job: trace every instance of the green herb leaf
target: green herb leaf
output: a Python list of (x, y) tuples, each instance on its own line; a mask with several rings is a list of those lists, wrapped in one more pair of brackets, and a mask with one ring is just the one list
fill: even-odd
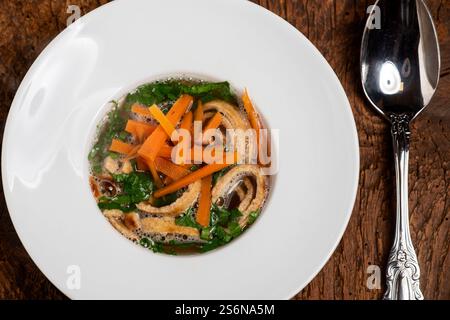
[(98, 134), (97, 140), (91, 150), (88, 156), (88, 160), (90, 161), (92, 170), (97, 174), (101, 173), (102, 169), (102, 163), (105, 158), (109, 155), (109, 146), (113, 138), (117, 136), (118, 133), (123, 131), (125, 127), (127, 119), (127, 113), (122, 109), (118, 107), (116, 102), (113, 102), (116, 104), (108, 114), (107, 119), (101, 130)]
[(145, 248), (149, 248), (152, 244), (153, 241), (149, 240), (151, 239), (145, 238), (141, 238), (139, 242), (139, 244)]
[(205, 252), (210, 251), (219, 247), (223, 245), (224, 243), (221, 239), (215, 238), (213, 239), (207, 243), (201, 246), (200, 249), (201, 252)]
[(254, 223), (258, 217), (260, 213), (260, 211), (258, 210), (256, 211), (254, 211), (249, 214), (248, 217), (247, 225), (250, 225)]
[(130, 196), (130, 203), (138, 203), (149, 199), (150, 195), (153, 193), (154, 187), (153, 182), (149, 174), (141, 172), (133, 172), (129, 174), (121, 174), (113, 175), (113, 177), (116, 182), (123, 183), (123, 192)]
[(145, 248), (149, 249), (156, 253), (165, 252), (163, 253), (175, 254), (171, 251), (166, 251), (163, 244), (158, 242), (156, 242), (153, 240), (145, 237), (140, 239), (139, 244)]
[(109, 151), (108, 156), (115, 160), (119, 158), (119, 154), (115, 152), (110, 152)]
[(203, 252), (212, 250), (231, 241), (242, 233), (242, 229), (238, 222), (242, 214), (238, 209), (227, 210), (227, 209), (219, 207), (214, 204), (211, 208), (211, 218), (210, 227), (201, 229), (201, 239), (209, 241), (205, 244), (201, 245), (201, 251)]
[(148, 200), (154, 189), (153, 182), (149, 175), (147, 173), (137, 172), (133, 172), (129, 174), (121, 174), (113, 175), (114, 180), (122, 185), (123, 193), (117, 196), (111, 197), (100, 197), (98, 205), (101, 210), (109, 209), (118, 209), (124, 212), (129, 212), (135, 210), (137, 203)]
[(223, 227), (217, 226), (215, 232), (215, 236), (220, 239), (225, 243), (227, 243), (232, 240), (232, 237)]
[[(242, 215), (242, 214), (237, 208), (230, 210), (225, 209), (217, 206), (218, 205), (213, 204), (211, 208), (212, 218), (212, 220), (217, 219), (217, 223), (218, 225), (227, 226), (230, 222), (237, 221)], [(211, 225), (215, 224), (214, 221), (211, 221)]]
[(130, 134), (129, 133), (125, 131), (122, 131), (117, 135), (118, 137), (121, 141), (125, 141), (129, 138)]
[(233, 222), (238, 221), (241, 216), (242, 218), (242, 214), (237, 208), (230, 210), (230, 218), (229, 218), (231, 222)]
[(238, 223), (234, 221), (230, 223), (228, 227), (230, 235), (234, 238), (238, 236), (242, 233), (242, 229)]
[(170, 240), (169, 243), (169, 245), (176, 246), (177, 248), (186, 249), (190, 249), (198, 245), (195, 243), (181, 242), (174, 240)]
[(172, 203), (181, 196), (182, 192), (183, 194), (185, 190), (185, 188), (183, 188), (175, 192), (159, 198), (154, 199), (154, 201), (153, 205), (156, 207), (160, 207), (168, 205)]
[(202, 229), (200, 234), (200, 238), (204, 240), (210, 240), (212, 236), (214, 229), (214, 227), (207, 227)]
[(175, 221), (176, 224), (182, 226), (192, 227), (200, 230), (202, 228), (196, 221), (194, 214), (194, 209), (191, 207), (182, 215), (176, 218)]
[(231, 165), (219, 171), (214, 173), (212, 179), (212, 185), (214, 186), (220, 178), (226, 174), (231, 168), (235, 166), (236, 165)]
[(168, 80), (170, 81), (157, 82), (143, 85), (136, 89), (136, 91), (128, 95), (126, 100), (128, 104), (139, 103), (145, 105), (159, 104), (163, 102), (174, 101), (182, 94), (189, 94), (196, 98), (206, 102), (216, 99), (224, 100), (230, 103), (236, 104), (236, 98), (232, 92), (228, 82), (221, 82), (213, 83), (211, 82), (191, 83), (180, 81)]
[(189, 169), (191, 172), (195, 171), (199, 169), (199, 166), (198, 165), (194, 165), (189, 168)]
[(132, 204), (122, 204), (114, 197), (110, 198), (109, 198), (102, 200), (99, 201), (98, 206), (101, 210), (109, 210), (116, 209), (120, 210), (124, 212), (130, 212), (137, 208), (136, 207), (136, 206)]

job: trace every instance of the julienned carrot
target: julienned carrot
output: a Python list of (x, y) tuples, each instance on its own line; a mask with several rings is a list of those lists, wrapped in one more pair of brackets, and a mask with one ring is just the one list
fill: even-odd
[(260, 154), (259, 150), (260, 150), (259, 144), (260, 136), (261, 124), (259, 118), (259, 116), (254, 107), (249, 97), (247, 89), (245, 89), (242, 98), (244, 106), (245, 109), (247, 113), (252, 127), (255, 131), (256, 135), (258, 158), (259, 159), (261, 155)]
[(221, 113), (217, 112), (216, 112), (213, 117), (209, 120), (207, 124), (203, 130), (203, 144), (207, 144), (212, 137), (209, 135), (208, 134), (210, 130), (215, 130), (213, 131), (214, 133), (216, 128), (217, 129), (221, 123), (223, 117)]
[(136, 160), (136, 165), (138, 170), (142, 171), (146, 171), (148, 170), (148, 166), (143, 158), (139, 157), (137, 157)]
[[(129, 159), (137, 158), (137, 160), (140, 160), (141, 164), (145, 163), (145, 159), (138, 156), (137, 151), (140, 149), (141, 145), (132, 145), (121, 141), (116, 139), (113, 139), (112, 143), (109, 149), (111, 151), (123, 154), (127, 156), (126, 159), (131, 160)], [(172, 152), (173, 147), (166, 144), (165, 143), (158, 154), (158, 156), (169, 159), (171, 158)], [(144, 170), (143, 168), (139, 170)], [(144, 168), (143, 166), (140, 167)]]
[(168, 158), (170, 159), (172, 155), (172, 151), (173, 147), (169, 146), (168, 144), (164, 144), (158, 153), (158, 155), (159, 157)]
[(128, 160), (135, 159), (137, 156), (137, 151), (139, 150), (140, 146), (141, 145), (135, 145), (132, 150), (128, 153), (124, 160)]
[(145, 138), (147, 138), (156, 128), (157, 127), (143, 122), (133, 120), (129, 119), (127, 123), (125, 128), (125, 132), (126, 131), (133, 135), (139, 142), (143, 142)]
[(206, 131), (210, 129), (214, 129), (218, 128), (222, 121), (223, 116), (222, 115), (220, 112), (217, 112), (209, 121), (205, 127), (203, 132), (205, 133)]
[(164, 114), (156, 105), (152, 105), (149, 109), (149, 110), (153, 117), (157, 120), (160, 125), (164, 130), (168, 136), (170, 138), (175, 130), (174, 126)]
[(249, 117), (250, 123), (253, 129), (257, 130), (258, 132), (257, 133), (259, 134), (259, 130), (261, 129), (261, 125), (259, 120), (259, 116), (254, 107), (252, 103), (248, 94), (247, 90), (246, 88), (242, 97), (244, 107)]
[(161, 197), (174, 192), (198, 180), (203, 178), (231, 165), (232, 164), (226, 163), (220, 164), (214, 163), (205, 166), (189, 174), (167, 186), (156, 191), (154, 194), (155, 198)]
[(134, 113), (147, 117), (151, 117), (152, 115), (149, 110), (149, 109), (145, 107), (138, 104), (133, 104), (131, 108), (131, 111)]
[(157, 157), (155, 161), (155, 167), (158, 172), (160, 172), (174, 180), (178, 180), (190, 173), (190, 171), (182, 166), (177, 165), (166, 159), (159, 157)]
[(117, 139), (113, 139), (110, 147), (109, 150), (115, 152), (128, 155), (131, 151), (132, 152), (135, 147), (134, 145), (129, 144)]
[[(198, 100), (197, 107), (194, 112), (194, 125), (192, 129), (191, 130), (191, 136), (194, 137), (199, 134), (201, 134), (201, 132), (196, 132), (199, 130), (198, 123), (202, 124), (204, 116), (203, 104), (201, 100)], [(194, 145), (194, 149), (196, 150), (200, 150), (202, 142), (203, 141), (198, 141), (197, 142), (195, 138), (192, 139)], [(191, 158), (194, 162), (198, 163), (197, 162), (201, 161), (201, 158)], [(194, 154), (199, 156), (199, 152), (195, 152)], [(197, 126), (195, 125), (197, 122)]]
[(173, 180), (173, 178), (172, 180), (169, 176), (165, 176), (163, 180), (163, 184), (166, 185), (170, 184)]
[[(139, 148), (138, 154), (146, 159), (154, 161), (164, 144), (167, 139), (167, 135), (163, 128), (159, 125), (153, 132), (145, 141), (140, 149)], [(174, 104), (169, 111), (166, 117), (172, 124), (174, 127), (179, 122), (182, 116), (190, 106), (193, 102), (193, 98), (188, 95), (182, 95)]]
[[(193, 121), (193, 114), (191, 110), (190, 112), (186, 113), (181, 121), (179, 130), (180, 129), (187, 130), (190, 134), (193, 132), (191, 132)], [(183, 152), (183, 148), (177, 157), (181, 158), (176, 161), (177, 163), (181, 163), (185, 162), (183, 160), (184, 155)], [(177, 145), (182, 143), (184, 135), (180, 135), (178, 141)]]
[(194, 114), (194, 121), (203, 121), (203, 105), (201, 101), (199, 99), (197, 106), (197, 107)]
[[(206, 147), (199, 145), (194, 145), (193, 147), (189, 147), (186, 149), (182, 147), (181, 149), (177, 150), (178, 154), (172, 162), (178, 165), (183, 165), (187, 162), (200, 163), (202, 162), (207, 163), (213, 163), (216, 159), (224, 156), (225, 154), (222, 148), (217, 149), (218, 153), (216, 154), (216, 148)], [(166, 158), (171, 158), (172, 155), (164, 156), (162, 154), (160, 150), (159, 156)], [(186, 157), (183, 156), (186, 151)]]
[(146, 161), (148, 168), (149, 168), (155, 183), (158, 188), (162, 188), (163, 186), (163, 184), (159, 175), (156, 169), (155, 163), (151, 160), (147, 159)]
[(198, 209), (196, 215), (196, 220), (201, 226), (206, 227), (209, 225), (210, 221), (211, 196), (211, 191), (212, 175), (209, 175), (201, 180), (201, 190), (199, 198), (199, 204)]
[(180, 124), (180, 129), (182, 129), (190, 131), (192, 127), (193, 118), (193, 114), (191, 110), (190, 112), (186, 113), (183, 118)]

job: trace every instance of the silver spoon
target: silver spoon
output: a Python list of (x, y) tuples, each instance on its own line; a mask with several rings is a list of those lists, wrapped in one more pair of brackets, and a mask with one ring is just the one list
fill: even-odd
[(431, 15), (422, 0), (378, 0), (372, 10), (365, 27), (361, 49), (361, 75), (364, 92), (371, 103), (391, 124), (395, 162), (397, 196), (395, 239), (388, 260), (386, 275), (387, 288), (383, 298), (393, 300), (422, 300), (423, 296), (419, 286), (420, 270), (416, 254), (411, 240), (409, 228), (408, 197), (408, 165), (410, 129), (409, 124), (428, 104), (436, 89), (439, 77), (440, 65), (440, 58), (438, 41)]

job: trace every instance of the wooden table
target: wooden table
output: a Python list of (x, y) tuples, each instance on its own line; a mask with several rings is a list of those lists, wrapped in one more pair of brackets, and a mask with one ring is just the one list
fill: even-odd
[[(394, 218), (394, 176), (390, 136), (387, 124), (370, 108), (362, 93), (359, 75), (359, 48), (367, 7), (374, 1), (336, 0), (260, 0), (256, 2), (287, 20), (307, 36), (326, 58), (337, 74), (349, 98), (358, 129), (360, 145), (361, 167), (358, 193), (350, 223), (338, 248), (324, 268), (308, 286), (294, 298), (301, 299), (379, 299), (384, 289), (369, 290), (366, 286), (368, 265), (379, 265), (383, 271), (391, 244)], [(429, 107), (413, 124), (412, 145), (410, 155), (410, 189), (411, 232), (421, 266), (421, 286), (426, 299), (450, 299), (449, 211), (450, 201), (449, 174), (450, 159), (450, 0), (427, 0), (428, 5), (435, 20), (441, 47), (442, 64), (439, 88)], [(23, 77), (33, 61), (49, 42), (66, 27), (67, 13), (67, 3), (79, 5), (83, 14), (103, 4), (107, 0), (40, 0), (18, 1), (0, 0), (0, 122), (3, 129), (12, 99)], [(0, 298), (25, 299), (65, 299), (64, 295), (57, 290), (36, 267), (24, 249), (14, 230), (3, 197), (0, 198)]]

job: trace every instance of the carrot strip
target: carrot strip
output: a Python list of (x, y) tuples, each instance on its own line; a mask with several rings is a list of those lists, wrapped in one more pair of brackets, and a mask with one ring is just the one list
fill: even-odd
[(110, 147), (109, 150), (115, 152), (128, 155), (131, 151), (132, 152), (135, 147), (134, 145), (129, 144), (117, 139), (113, 139)]
[(146, 123), (145, 123), (129, 119), (127, 123), (125, 128), (125, 132), (126, 131), (133, 135), (139, 142), (143, 142), (145, 138), (147, 138), (156, 128), (157, 127)]
[(169, 177), (169, 176), (165, 176), (163, 180), (164, 185), (167, 185), (169, 184), (174, 180)]
[(147, 165), (150, 170), (151, 173), (155, 183), (158, 188), (162, 188), (163, 186), (162, 180), (157, 172), (155, 164), (152, 160), (146, 160)]
[[(138, 154), (146, 159), (154, 161), (159, 152), (167, 139), (167, 135), (163, 128), (159, 125), (155, 131), (147, 138), (140, 149), (139, 148)], [(167, 119), (175, 126), (179, 121), (183, 115), (193, 102), (193, 98), (188, 95), (182, 95), (175, 103), (169, 111), (167, 115)]]
[(213, 117), (209, 120), (207, 124), (203, 130), (203, 144), (208, 144), (209, 140), (212, 138), (209, 134), (208, 136), (207, 134), (209, 130), (214, 130), (213, 132), (215, 133), (215, 129), (217, 129), (221, 123), (223, 117), (221, 113), (217, 112), (216, 112)]
[[(206, 151), (204, 147), (202, 146), (197, 146), (197, 148), (193, 147), (187, 150), (185, 150), (189, 153), (190, 153), (190, 158), (192, 162), (195, 158), (198, 162), (212, 163), (216, 157), (216, 149), (212, 149), (211, 151)], [(187, 166), (187, 168), (191, 168), (193, 164), (185, 164), (184, 158), (180, 157), (176, 157), (174, 161), (171, 161), (175, 164), (183, 166)], [(217, 157), (224, 156), (224, 152), (222, 148), (217, 155)], [(166, 157), (161, 155), (161, 151), (159, 155), (160, 156), (164, 158), (171, 158), (171, 156), (170, 155)], [(180, 150), (181, 155), (182, 157), (183, 153), (184, 149), (183, 149)]]
[(205, 127), (203, 132), (204, 134), (207, 130), (214, 129), (218, 128), (222, 121), (223, 116), (222, 115), (221, 113), (217, 112), (209, 121), (207, 125)]
[(153, 117), (157, 120), (168, 136), (170, 138), (175, 129), (174, 125), (168, 119), (160, 109), (155, 105), (154, 105), (149, 108), (149, 110)]
[(171, 179), (176, 180), (180, 179), (190, 173), (190, 171), (182, 166), (177, 165), (168, 160), (165, 159), (160, 157), (156, 157), (155, 164), (156, 170), (171, 178)]
[[(186, 164), (183, 157), (183, 152), (186, 151), (190, 154), (190, 160), (195, 163), (194, 159), (197, 160), (197, 163), (201, 162), (210, 163), (214, 162), (215, 157), (216, 159), (216, 150), (215, 148), (210, 151), (207, 151), (206, 148), (200, 145), (201, 146), (190, 147), (188, 150), (182, 149), (178, 151), (181, 155), (180, 157), (176, 156), (176, 157), (172, 162), (178, 165), (187, 165), (188, 168), (192, 167), (192, 164)], [(217, 155), (217, 157), (224, 156), (225, 152), (221, 148)], [(166, 157), (161, 155), (161, 151), (159, 156), (166, 158), (171, 158), (170, 154)], [(186, 161), (187, 163), (191, 161)]]
[(211, 195), (211, 191), (212, 175), (209, 175), (201, 180), (201, 190), (199, 200), (199, 204), (198, 209), (196, 215), (196, 221), (204, 227), (208, 226), (210, 222)]
[(194, 114), (194, 121), (203, 121), (203, 105), (201, 101), (199, 99), (197, 107)]
[(190, 131), (192, 127), (193, 115), (192, 111), (186, 113), (183, 118), (180, 124), (180, 129), (182, 129)]
[(168, 144), (164, 144), (158, 153), (158, 156), (161, 157), (170, 159), (172, 155), (172, 151), (173, 147), (169, 146)]
[(142, 106), (138, 104), (133, 104), (131, 108), (131, 111), (134, 113), (138, 114), (142, 116), (149, 117), (153, 116), (152, 115), (148, 109), (148, 108)]
[[(191, 134), (193, 138), (193, 146), (196, 151), (195, 154), (198, 155), (201, 147), (200, 145), (204, 142), (201, 141), (196, 141), (195, 136), (201, 134), (201, 132), (196, 132), (200, 130), (198, 130), (198, 122), (200, 122), (200, 126), (202, 124), (204, 115), (203, 105), (200, 99), (198, 102), (197, 107), (194, 113), (194, 125), (191, 131)], [(191, 158), (193, 161), (197, 163), (201, 161), (201, 159), (199, 158)], [(197, 126), (195, 126), (195, 123), (197, 123)]]
[(94, 176), (90, 176), (89, 179), (90, 186), (95, 198), (99, 197), (100, 196), (100, 192), (97, 183), (93, 177)]
[(158, 198), (174, 192), (198, 180), (203, 178), (231, 165), (226, 163), (220, 164), (214, 163), (205, 166), (187, 175), (167, 186), (158, 190), (154, 193), (154, 197)]
[[(191, 110), (190, 112), (186, 113), (182, 120), (180, 124), (180, 128), (179, 129), (187, 130), (188, 131), (192, 134), (192, 130), (191, 132), (193, 121), (193, 114)], [(180, 159), (176, 162), (183, 162), (184, 156), (183, 151), (182, 149), (178, 156), (179, 156)], [(180, 134), (177, 145), (181, 144), (183, 140), (184, 136)]]
[(261, 156), (259, 153), (259, 149), (261, 124), (259, 118), (259, 116), (254, 107), (249, 97), (247, 89), (245, 89), (242, 98), (244, 106), (245, 109), (247, 113), (252, 127), (256, 132), (256, 136), (258, 155), (258, 160)]
[(133, 147), (133, 148), (128, 154), (125, 158), (124, 161), (133, 159), (137, 157), (137, 151), (139, 150), (140, 146), (141, 145), (137, 145)]
[(147, 171), (148, 169), (148, 167), (144, 159), (140, 157), (137, 157), (136, 160), (137, 169), (141, 171)]

